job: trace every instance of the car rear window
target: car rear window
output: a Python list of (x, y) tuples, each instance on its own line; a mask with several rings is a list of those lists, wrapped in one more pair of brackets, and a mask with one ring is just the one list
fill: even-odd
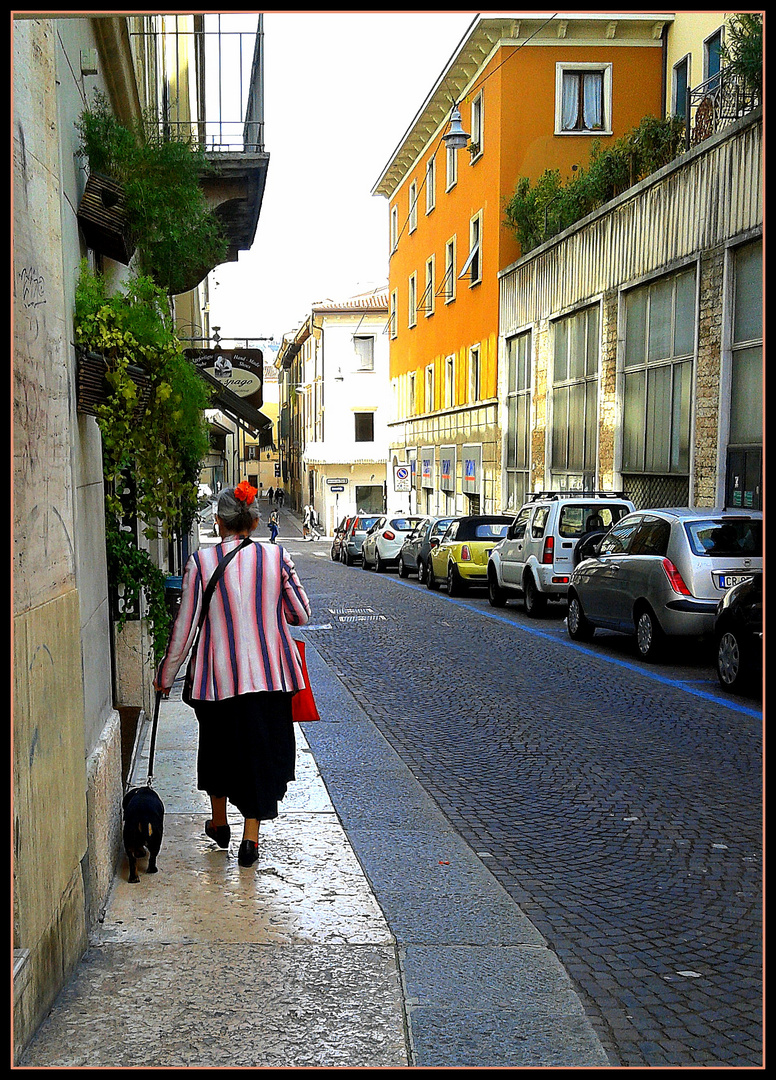
[[(609, 528), (631, 511), (624, 505), (602, 505), (582, 503), (564, 506), (561, 510), (559, 525), (559, 536), (567, 538), (579, 538), (587, 532), (602, 528)], [(596, 522), (595, 518), (600, 518), (600, 524)]]
[(369, 530), (375, 523), (379, 519), (376, 515), (375, 517), (361, 517), (356, 520), (354, 526), (354, 531), (362, 531)]
[(480, 521), (460, 522), (455, 538), (456, 541), (481, 539), (495, 539), (504, 537), (512, 519), (502, 521), (484, 522)]
[(391, 520), (390, 524), (393, 529), (402, 532), (411, 532), (417, 525), (421, 523), (422, 519), (418, 518), (396, 518)]
[(762, 557), (762, 521), (758, 519), (734, 518), (716, 518), (685, 523), (685, 528), (694, 554), (711, 557)]

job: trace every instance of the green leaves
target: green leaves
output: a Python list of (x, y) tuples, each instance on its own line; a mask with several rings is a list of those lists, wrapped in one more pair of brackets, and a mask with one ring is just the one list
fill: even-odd
[(532, 184), (526, 176), (518, 179), (514, 194), (503, 210), (505, 223), (512, 228), (524, 254), (564, 230), (675, 158), (684, 148), (684, 121), (680, 118), (659, 119), (646, 116), (637, 127), (603, 150), (600, 138), (593, 141), (588, 165), (577, 169), (570, 179), (563, 181), (558, 170), (547, 170)]
[[(120, 525), (125, 519), (138, 518), (147, 539), (188, 531), (197, 509), (197, 481), (201, 462), (209, 451), (209, 430), (204, 414), (212, 393), (186, 358), (176, 335), (167, 296), (151, 279), (141, 276), (129, 281), (124, 289), (109, 297), (104, 279), (92, 273), (84, 259), (76, 289), (75, 335), (78, 346), (103, 356), (109, 368), (105, 377), (111, 392), (97, 410), (97, 422), (102, 435), (107, 537), (109, 552), (109, 581), (137, 598), (141, 589), (149, 606), (154, 650), (164, 649), (169, 628), (164, 617), (164, 575), (152, 564), (146, 552), (139, 549)], [(140, 371), (152, 384), (143, 416), (138, 418), (139, 388), (136, 379)], [(134, 484), (125, 483), (129, 472)]]

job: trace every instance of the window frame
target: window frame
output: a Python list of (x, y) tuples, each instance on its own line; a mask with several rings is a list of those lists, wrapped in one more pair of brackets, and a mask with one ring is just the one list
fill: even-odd
[(455, 354), (450, 354), (445, 359), (444, 408), (453, 408), (456, 403), (456, 396), (455, 392), (456, 386), (456, 371)]
[(433, 363), (426, 366), (425, 370), (424, 389), (424, 412), (429, 413), (435, 411), (435, 375)]
[(469, 227), (469, 253), (458, 277), (460, 281), (468, 278), (470, 288), (482, 283), (482, 209), (470, 218)]
[[(550, 422), (548, 426), (550, 441), (548, 460), (551, 487), (558, 485), (564, 490), (564, 476), (567, 489), (571, 489), (570, 477), (584, 488), (595, 489), (598, 470), (598, 414), (600, 405), (601, 321), (601, 303), (588, 304), (552, 321), (553, 338), (552, 369), (548, 389), (550, 409)], [(581, 430), (577, 432), (571, 412), (572, 396), (576, 388), (581, 391), (582, 407)], [(573, 372), (572, 365), (579, 352), (573, 347), (581, 341), (577, 326), (584, 319), (583, 348), (584, 354), (581, 358), (581, 370)], [(557, 370), (558, 348), (562, 326), (565, 348), (565, 369), (562, 373)], [(575, 441), (581, 444), (581, 468), (572, 467), (573, 463), (570, 459)], [(562, 439), (557, 440), (557, 424), (562, 409), (565, 415), (565, 429)], [(595, 313), (595, 342), (591, 342), (591, 313)], [(595, 345), (594, 366), (591, 370), (591, 344)], [(562, 451), (564, 459), (562, 464), (558, 459)], [(591, 405), (589, 398), (591, 390), (594, 400)]]
[(474, 164), (482, 157), (484, 150), (484, 93), (481, 89), (478, 94), (472, 99), (470, 110), (470, 127), (471, 131), (470, 146), (476, 146), (477, 150), (471, 152), (470, 166)]
[(390, 295), (389, 312), (389, 338), (394, 341), (398, 336), (398, 290), (393, 290)]
[[(357, 371), (362, 371), (373, 372), (375, 369), (375, 336), (367, 334), (354, 334), (353, 337), (354, 350), (358, 359)], [(367, 357), (368, 362), (364, 364), (364, 358), (357, 345), (357, 342), (369, 342), (371, 345), (371, 355)]]
[[(687, 118), (687, 92), (691, 85), (691, 54), (687, 53), (672, 65), (671, 98), (671, 114), (675, 117)], [(683, 68), (684, 74), (684, 98), (680, 104), (678, 100), (679, 88), (679, 73)]]
[[(506, 477), (505, 488), (507, 495), (504, 507), (518, 511), (525, 501), (530, 485), (532, 448), (531, 435), (531, 413), (533, 400), (532, 369), (532, 354), (533, 334), (530, 328), (507, 338), (505, 343), (507, 380), (505, 400), (506, 410), (503, 459)], [(521, 415), (523, 419), (523, 440), (518, 444), (519, 425), (517, 421)]]
[(455, 148), (447, 147), (446, 152), (446, 182), (445, 191), (449, 192), (455, 187), (458, 181), (458, 152)]
[(426, 204), (425, 209), (426, 216), (434, 210), (436, 203), (436, 174), (435, 157), (433, 154), (428, 160), (426, 164), (425, 185)]
[[(362, 409), (358, 410), (354, 410), (354, 443), (375, 443), (375, 424), (374, 422), (375, 414), (374, 410), (367, 410)], [(367, 416), (369, 419), (368, 428), (371, 433), (371, 438), (367, 438), (359, 437), (359, 423), (364, 423)]]
[[(571, 136), (598, 137), (612, 134), (612, 61), (592, 62), (557, 61), (556, 66), (555, 111), (555, 135), (565, 137)], [(601, 103), (602, 123), (600, 127), (586, 127), (564, 128), (563, 123), (563, 103), (564, 77), (568, 74), (602, 73), (602, 99)]]
[(453, 235), (445, 244), (445, 277), (444, 281), (445, 301), (445, 305), (454, 302), (456, 298), (456, 286), (457, 276), (456, 272), (457, 256), (457, 235)]
[(414, 232), (417, 228), (417, 207), (418, 195), (417, 180), (413, 178), (409, 186), (408, 197), (409, 201), (408, 228), (409, 233)]
[(427, 318), (433, 315), (435, 310), (435, 290), (436, 286), (435, 267), (435, 255), (433, 254), (426, 260), (425, 267), (425, 290), (422, 298), (424, 302), (425, 317)]
[(469, 402), (474, 403), (479, 402), (482, 398), (481, 344), (477, 343), (469, 348), (468, 358), (469, 368)]
[(391, 254), (395, 253), (398, 247), (398, 208), (395, 204), (391, 209), (390, 224), (390, 234)]
[(408, 327), (413, 329), (417, 324), (417, 272), (413, 271), (408, 280)]

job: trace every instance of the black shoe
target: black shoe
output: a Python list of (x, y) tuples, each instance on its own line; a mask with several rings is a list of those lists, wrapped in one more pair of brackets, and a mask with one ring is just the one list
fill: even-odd
[(231, 832), (229, 825), (217, 826), (213, 825), (212, 819), (205, 822), (205, 832), (208, 837), (216, 842), (221, 849), (228, 848), (230, 842)]
[(249, 867), (253, 866), (259, 857), (257, 842), (245, 839), (241, 841), (238, 852), (238, 864), (242, 867)]

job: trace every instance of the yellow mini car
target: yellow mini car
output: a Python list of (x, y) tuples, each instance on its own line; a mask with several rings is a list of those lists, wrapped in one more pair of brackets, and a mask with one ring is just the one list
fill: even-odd
[(470, 585), (487, 585), (488, 558), (492, 549), (504, 537), (513, 518), (496, 515), (474, 515), (455, 519), (450, 525), (439, 543), (431, 550), (426, 584), (430, 590), (438, 589), (443, 582), (447, 583), (448, 594), (452, 596), (464, 594)]

